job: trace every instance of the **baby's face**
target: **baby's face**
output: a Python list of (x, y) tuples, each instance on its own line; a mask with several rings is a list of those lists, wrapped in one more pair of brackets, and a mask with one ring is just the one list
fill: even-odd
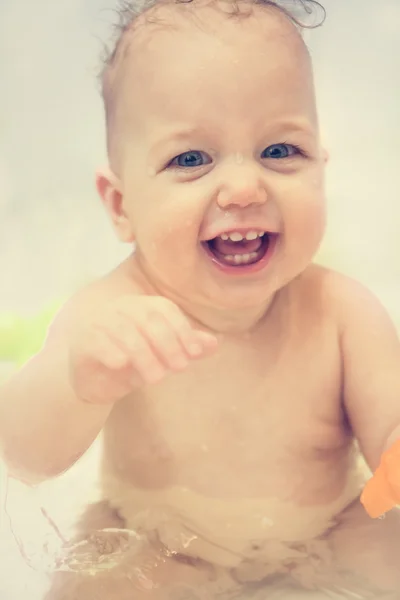
[[(164, 293), (177, 299), (223, 308), (245, 308), (264, 302), (278, 289), (300, 273), (313, 258), (323, 234), (325, 215), (323, 182), (324, 158), (320, 144), (311, 68), (307, 52), (293, 25), (280, 12), (255, 6), (254, 15), (236, 21), (212, 7), (197, 8), (194, 14), (184, 16), (185, 5), (159, 8), (161, 23), (155, 24), (143, 23), (134, 34), (121, 77), (116, 125), (121, 145), (119, 172), (125, 214), (137, 246), (137, 256), (146, 273)], [(238, 233), (251, 239), (240, 241)], [(225, 239), (231, 232), (233, 239)]]

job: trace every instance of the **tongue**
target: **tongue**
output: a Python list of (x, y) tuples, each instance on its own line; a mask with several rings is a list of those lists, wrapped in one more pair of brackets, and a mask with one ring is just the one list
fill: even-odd
[(234, 242), (230, 240), (222, 240), (219, 236), (212, 241), (212, 245), (215, 250), (219, 253), (224, 255), (247, 254), (258, 251), (263, 243), (260, 237), (254, 240), (245, 240), (238, 242)]

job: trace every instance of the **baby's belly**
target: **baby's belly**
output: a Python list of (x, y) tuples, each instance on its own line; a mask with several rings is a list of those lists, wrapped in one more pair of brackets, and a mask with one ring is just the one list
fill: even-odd
[(207, 497), (182, 486), (171, 486), (165, 489), (151, 490), (140, 489), (123, 480), (104, 464), (102, 479), (103, 494), (125, 520), (128, 528), (150, 536), (155, 534), (171, 553), (198, 558), (222, 567), (235, 568), (247, 561), (269, 564), (296, 559), (301, 545), (314, 540), (336, 524), (336, 516), (358, 497), (365, 479), (365, 474), (356, 460), (341, 493), (334, 501), (323, 505), (300, 506), (293, 501), (284, 501), (277, 497), (224, 499)]

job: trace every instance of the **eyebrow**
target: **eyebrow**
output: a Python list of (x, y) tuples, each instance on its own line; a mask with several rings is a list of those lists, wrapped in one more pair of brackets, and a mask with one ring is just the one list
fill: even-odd
[(167, 144), (173, 142), (178, 141), (184, 141), (190, 138), (197, 136), (204, 135), (205, 128), (191, 127), (185, 127), (187, 128), (174, 129), (169, 132), (155, 143), (154, 147)]
[[(306, 135), (310, 137), (317, 134), (317, 124), (308, 119), (298, 118), (292, 118), (272, 123), (270, 127), (266, 127), (266, 132), (269, 128), (273, 135), (280, 135), (294, 133)], [(152, 147), (152, 152), (156, 152), (161, 148), (173, 143), (182, 142), (193, 139), (193, 137), (205, 136), (206, 127), (183, 127), (180, 129), (173, 129), (160, 139), (157, 140)]]
[(275, 122), (277, 123), (272, 124), (271, 129), (274, 134), (278, 134), (281, 132), (290, 132), (306, 134), (311, 135), (315, 135), (317, 132), (317, 122), (314, 122), (309, 119), (294, 117), (294, 118)]

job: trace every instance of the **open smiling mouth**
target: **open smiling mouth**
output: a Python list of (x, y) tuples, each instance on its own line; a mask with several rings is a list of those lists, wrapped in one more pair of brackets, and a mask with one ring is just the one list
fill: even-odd
[(236, 232), (224, 233), (214, 238), (203, 243), (208, 254), (221, 266), (228, 267), (242, 268), (263, 262), (272, 249), (277, 236), (278, 235), (263, 231), (249, 231), (244, 233)]

